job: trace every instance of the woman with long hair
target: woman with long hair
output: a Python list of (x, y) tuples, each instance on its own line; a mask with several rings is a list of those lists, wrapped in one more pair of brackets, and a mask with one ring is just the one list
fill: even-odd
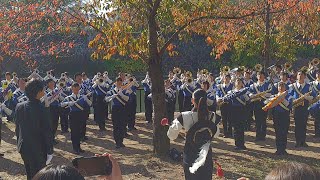
[(213, 165), (212, 154), (211, 142), (213, 138), (217, 136), (219, 132), (217, 125), (219, 121), (214, 112), (209, 112), (207, 104), (207, 94), (204, 90), (200, 89), (193, 93), (192, 97), (192, 101), (194, 108), (190, 111), (182, 112), (172, 123), (168, 130), (167, 134), (170, 140), (173, 140), (177, 138), (180, 130), (183, 128), (187, 131), (186, 136), (186, 140), (184, 150), (183, 164), (184, 168), (185, 178), (187, 180), (194, 180), (198, 179), (205, 180), (212, 180)]

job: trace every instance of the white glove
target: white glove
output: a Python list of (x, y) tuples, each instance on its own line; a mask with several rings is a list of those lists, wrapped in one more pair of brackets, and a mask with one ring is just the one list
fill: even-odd
[(68, 106), (72, 106), (77, 102), (74, 101), (72, 101), (68, 103)]
[(46, 165), (49, 165), (53, 157), (52, 153), (51, 155), (48, 154), (47, 156)]
[(313, 96), (306, 96), (305, 99), (309, 101), (311, 101), (313, 98)]
[(124, 92), (120, 91), (119, 90), (118, 95), (122, 96), (124, 94), (122, 93)]
[(290, 105), (289, 104), (289, 102), (285, 99), (284, 101), (283, 99), (283, 104), (286, 106)]
[(0, 108), (3, 109), (7, 106), (3, 103), (1, 105), (0, 103)]

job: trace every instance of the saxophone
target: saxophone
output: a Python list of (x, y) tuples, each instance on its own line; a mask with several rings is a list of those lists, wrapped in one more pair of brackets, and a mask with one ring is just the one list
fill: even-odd
[(309, 91), (309, 92), (305, 94), (297, 99), (293, 101), (293, 108), (295, 108), (299, 106), (304, 106), (304, 101), (306, 96), (309, 96), (312, 92), (313, 91)]
[(268, 89), (268, 90), (255, 94), (250, 97), (251, 102), (259, 101), (263, 99), (261, 98), (268, 93), (271, 92), (271, 89)]

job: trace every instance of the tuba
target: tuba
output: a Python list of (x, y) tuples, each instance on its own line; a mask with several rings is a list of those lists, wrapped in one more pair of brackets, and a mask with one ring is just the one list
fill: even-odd
[(256, 64), (254, 67), (255, 71), (257, 72), (261, 72), (263, 70), (263, 66), (260, 64)]

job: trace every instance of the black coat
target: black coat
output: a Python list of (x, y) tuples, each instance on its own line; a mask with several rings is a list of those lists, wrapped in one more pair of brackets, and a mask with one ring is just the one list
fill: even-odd
[(19, 153), (29, 154), (33, 157), (38, 154), (40, 155), (53, 154), (53, 138), (49, 116), (48, 111), (44, 106), (39, 100), (30, 100), (23, 103), (19, 103), (16, 108), (15, 114), (17, 145)]

